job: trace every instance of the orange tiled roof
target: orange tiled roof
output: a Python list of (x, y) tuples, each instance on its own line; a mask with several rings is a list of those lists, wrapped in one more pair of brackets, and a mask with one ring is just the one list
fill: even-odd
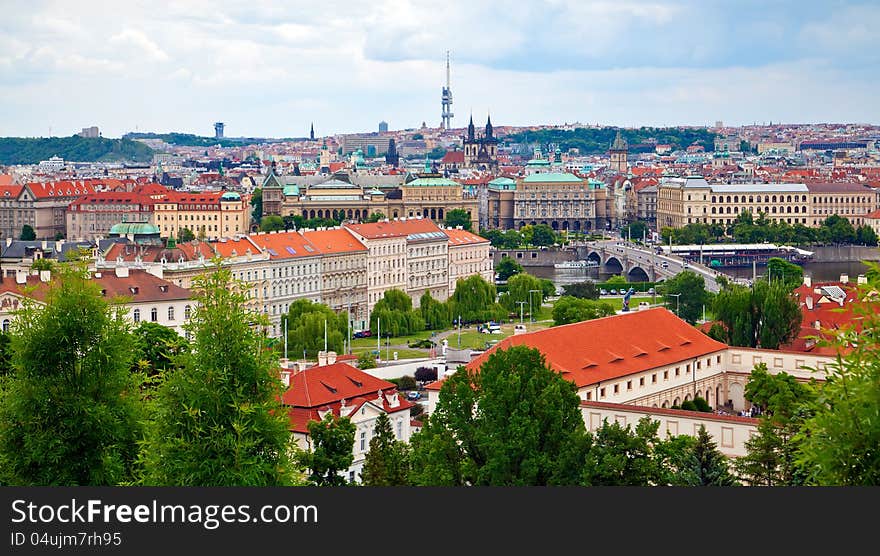
[(362, 224), (345, 224), (346, 227), (355, 232), (368, 239), (379, 239), (389, 237), (400, 237), (418, 233), (439, 232), (443, 232), (434, 222), (429, 219), (420, 218), (404, 219)]
[(367, 250), (366, 246), (359, 242), (349, 231), (344, 228), (337, 228), (333, 229), (310, 231), (301, 231), (302, 235), (321, 253), (328, 254), (363, 251)]
[(494, 350), (520, 345), (536, 348), (544, 354), (547, 364), (580, 387), (691, 359), (726, 349), (726, 345), (707, 336), (665, 308), (653, 308), (545, 329), (535, 332), (508, 337), (470, 362), (465, 368), (472, 371), (478, 369)]
[(299, 233), (294, 231), (287, 232), (265, 233), (252, 234), (248, 237), (261, 248), (268, 251), (271, 260), (290, 258), (316, 256), (320, 254), (318, 249)]
[(450, 246), (471, 245), (485, 243), (489, 243), (489, 240), (469, 231), (461, 229), (444, 228), (443, 230), (449, 238), (449, 242)]

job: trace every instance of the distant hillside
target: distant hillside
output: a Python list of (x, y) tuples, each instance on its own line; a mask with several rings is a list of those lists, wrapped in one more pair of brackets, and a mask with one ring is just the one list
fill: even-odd
[(141, 143), (127, 139), (85, 138), (78, 136), (69, 137), (33, 138), (0, 138), (0, 164), (34, 164), (54, 156), (59, 156), (67, 161), (84, 162), (123, 162), (148, 163), (152, 161), (153, 150)]
[(169, 133), (133, 132), (124, 135), (123, 138), (132, 139), (160, 139), (166, 143), (178, 146), (207, 147), (212, 147), (219, 144), (222, 147), (239, 147), (243, 145), (270, 142), (277, 142), (281, 140), (277, 139), (253, 138), (225, 138), (219, 139), (212, 137), (205, 137), (192, 134), (176, 133), (177, 132)]
[[(600, 154), (607, 153), (617, 133), (618, 128), (608, 127), (599, 129), (587, 128), (577, 128), (573, 130), (549, 129), (522, 132), (505, 136), (502, 141), (507, 144), (540, 144), (542, 148), (549, 144), (556, 144), (564, 152), (571, 148), (577, 148), (581, 154)], [(702, 145), (706, 151), (713, 151), (715, 134), (704, 128), (659, 128), (644, 127), (637, 129), (621, 129), (621, 135), (629, 145), (629, 152), (653, 152), (655, 144), (670, 144), (675, 149), (684, 149), (693, 144)]]

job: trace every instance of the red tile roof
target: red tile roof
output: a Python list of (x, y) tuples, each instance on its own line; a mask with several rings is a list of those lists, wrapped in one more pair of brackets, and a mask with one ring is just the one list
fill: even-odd
[(253, 256), (262, 252), (260, 247), (253, 242), (250, 238), (245, 236), (234, 239), (226, 238), (222, 240), (210, 243), (210, 245), (216, 253), (225, 258), (237, 256), (245, 256), (249, 250)]
[(464, 151), (447, 151), (441, 160), (441, 163), (446, 164), (464, 164)]
[(320, 256), (320, 251), (298, 232), (292, 231), (287, 232), (263, 233), (250, 234), (249, 238), (261, 248), (268, 251), (271, 260), (315, 256)]
[(707, 336), (664, 308), (651, 308), (547, 329), (508, 337), (470, 362), (466, 367), (469, 371), (478, 369), (493, 351), (519, 345), (536, 348), (544, 354), (547, 364), (580, 387), (691, 359), (726, 349), (726, 345)]
[(463, 229), (444, 228), (443, 230), (449, 238), (450, 247), (465, 245), (488, 244), (489, 240), (471, 232)]
[[(84, 205), (96, 206), (98, 207), (102, 206), (124, 204), (128, 205), (133, 204), (138, 204), (145, 208), (151, 208), (155, 201), (148, 196), (132, 192), (102, 191), (81, 196), (69, 204), (69, 210), (75, 211), (82, 210), (80, 207)], [(119, 209), (115, 207), (111, 210), (118, 211)]]
[(109, 298), (120, 297), (128, 297), (132, 303), (145, 303), (163, 301), (185, 300), (191, 298), (191, 291), (157, 277), (143, 270), (131, 269), (128, 277), (119, 277), (113, 272), (102, 271), (99, 279), (96, 272), (91, 274), (93, 278), (100, 286), (105, 297)]
[(0, 186), (5, 186), (12, 185), (13, 183), (13, 176), (8, 174), (0, 174)]
[(20, 185), (0, 185), (0, 197), (14, 199), (18, 198), (22, 191), (24, 186)]
[(367, 250), (366, 246), (359, 242), (352, 233), (344, 228), (335, 228), (333, 229), (310, 231), (301, 231), (302, 235), (322, 254), (331, 254), (353, 252), (361, 252)]
[(807, 183), (805, 184), (808, 190), (813, 193), (855, 193), (859, 192), (866, 193), (871, 190), (862, 184), (843, 182), (845, 183)]
[(45, 199), (63, 197), (71, 197), (83, 195), (95, 192), (94, 180), (72, 180), (70, 181), (42, 182), (33, 182), (25, 184), (37, 199)]
[(420, 218), (404, 219), (372, 223), (358, 224), (344, 224), (345, 227), (355, 232), (368, 239), (379, 239), (389, 237), (400, 237), (418, 233), (439, 232), (443, 231), (433, 222), (429, 219)]

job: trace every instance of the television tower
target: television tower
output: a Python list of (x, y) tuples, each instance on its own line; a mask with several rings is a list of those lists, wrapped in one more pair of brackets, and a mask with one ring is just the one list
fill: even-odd
[(452, 112), (452, 96), (450, 74), (450, 70), (449, 51), (447, 51), (446, 79), (446, 86), (442, 90), (442, 105), (441, 128), (448, 130), (451, 128), (451, 120), (454, 114)]

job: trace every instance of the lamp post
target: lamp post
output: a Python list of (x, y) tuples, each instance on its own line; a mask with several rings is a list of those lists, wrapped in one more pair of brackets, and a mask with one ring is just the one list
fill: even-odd
[(523, 324), (523, 308), (526, 302), (524, 301), (519, 301), (516, 303), (520, 304), (520, 324)]
[(680, 315), (679, 314), (679, 299), (681, 294), (680, 293), (676, 294), (668, 293), (666, 295), (670, 297), (673, 296), (676, 298), (676, 316)]
[(537, 290), (533, 289), (528, 291), (529, 295), (530, 315), (530, 323), (534, 323), (533, 313), (532, 306), (532, 295), (530, 295), (534, 292), (539, 292), (542, 290)]

